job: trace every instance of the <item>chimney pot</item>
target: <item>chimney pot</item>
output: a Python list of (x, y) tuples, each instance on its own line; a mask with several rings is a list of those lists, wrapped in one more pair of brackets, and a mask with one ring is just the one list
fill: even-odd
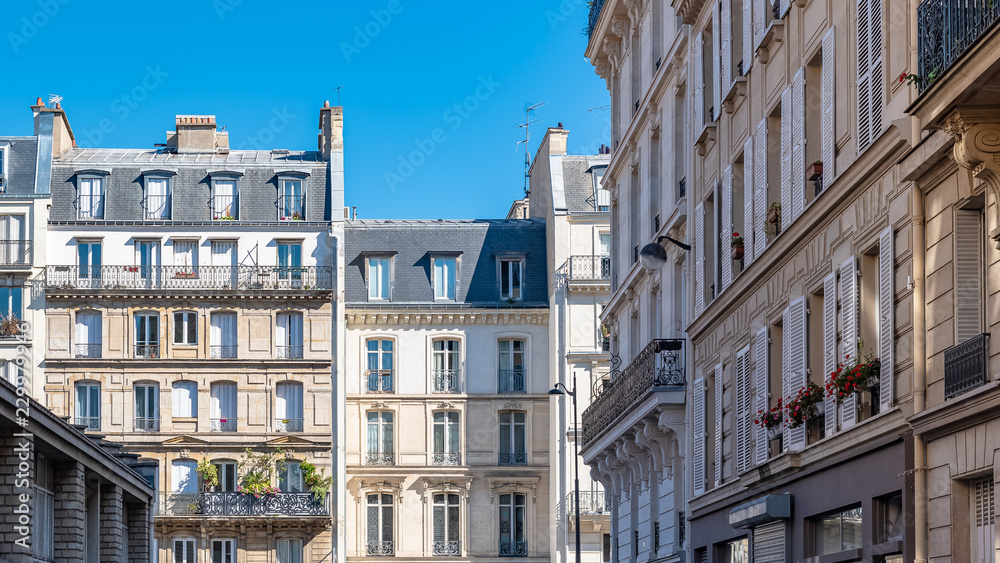
[(324, 101), (324, 106), (322, 106), (326, 108), (330, 107), (330, 103), (327, 99), (327, 101)]
[(36, 102), (36, 106), (44, 106), (45, 105), (42, 98), (40, 97), (38, 97)]
[(558, 128), (561, 129), (563, 128), (563, 122), (558, 122)]
[(62, 103), (58, 102), (55, 104), (55, 108), (57, 109), (61, 109), (61, 104)]

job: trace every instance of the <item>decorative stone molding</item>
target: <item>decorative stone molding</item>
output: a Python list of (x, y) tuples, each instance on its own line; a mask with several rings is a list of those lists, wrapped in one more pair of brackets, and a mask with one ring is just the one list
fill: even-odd
[(373, 402), (370, 407), (372, 409), (389, 409), (390, 405), (386, 402)]
[(354, 478), (356, 501), (360, 504), (364, 499), (365, 495), (372, 493), (384, 493), (391, 494), (399, 500), (400, 504), (403, 500), (402, 495), (402, 484), (405, 477), (385, 476), (384, 477)]
[(348, 327), (395, 326), (414, 326), (423, 325), (427, 326), (480, 325), (540, 325), (548, 323), (548, 309), (513, 309), (506, 311), (465, 310), (461, 311), (407, 311), (389, 312), (356, 308), (348, 310), (346, 315)]
[[(616, 36), (620, 39), (624, 39), (628, 36), (630, 29), (630, 21), (626, 18), (615, 16), (612, 19), (611, 30), (612, 34)], [(605, 42), (605, 52), (607, 52), (608, 39), (606, 37)]]
[(500, 494), (513, 493), (525, 493), (530, 491), (533, 504), (536, 500), (537, 496), (537, 490), (540, 478), (536, 476), (527, 476), (523, 477), (487, 477), (490, 493), (490, 501), (493, 505), (496, 496)]
[(705, 4), (705, 0), (674, 0), (673, 5), (676, 14), (681, 16), (683, 23), (690, 25), (694, 25), (698, 16)]
[(522, 409), (522, 403), (517, 401), (509, 401), (503, 404), (502, 410), (518, 410)]
[(451, 409), (455, 408), (455, 404), (456, 403), (444, 401), (446, 402), (439, 402), (437, 406), (437, 408), (442, 409)]
[(421, 499), (424, 504), (428, 503), (433, 493), (440, 493), (457, 494), (465, 498), (466, 502), (469, 503), (471, 495), (472, 477), (464, 477), (456, 476), (454, 477), (440, 478), (426, 477), (420, 478), (421, 488)]
[(615, 73), (620, 66), (621, 58), (621, 50), (622, 44), (621, 40), (605, 36), (602, 48), (604, 52), (608, 57), (611, 67), (612, 73)]
[(595, 63), (595, 73), (605, 81), (606, 87), (610, 92), (611, 87), (612, 69), (610, 62), (602, 60)]
[(965, 108), (954, 111), (946, 120), (943, 129), (954, 138), (953, 155), (959, 165), (972, 171), (974, 177), (984, 182), (994, 201), (994, 216), (989, 233), (1000, 250), (1000, 211), (997, 207), (1000, 203), (1000, 110), (989, 108)]

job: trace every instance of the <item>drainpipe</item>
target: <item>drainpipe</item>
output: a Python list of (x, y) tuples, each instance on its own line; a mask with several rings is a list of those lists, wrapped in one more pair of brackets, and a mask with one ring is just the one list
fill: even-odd
[[(925, 408), (926, 398), (926, 335), (925, 302), (925, 246), (924, 195), (920, 187), (914, 182), (912, 188), (912, 204), (913, 288), (914, 373), (913, 400), (914, 414), (922, 412)], [(927, 559), (927, 492), (926, 445), (922, 436), (914, 436), (914, 563), (925, 563)]]

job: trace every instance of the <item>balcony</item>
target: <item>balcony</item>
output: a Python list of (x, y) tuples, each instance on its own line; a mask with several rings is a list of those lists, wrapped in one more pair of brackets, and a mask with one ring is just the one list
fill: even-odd
[(55, 265), (46, 267), (45, 288), (48, 294), (68, 293), (81, 294), (151, 291), (187, 291), (194, 292), (210, 290), (240, 293), (258, 293), (292, 291), (331, 291), (333, 284), (333, 272), (331, 267), (190, 266), (140, 266), (112, 265), (98, 266)]
[(316, 501), (312, 492), (278, 493), (273, 495), (257, 497), (252, 495), (235, 492), (208, 492), (204, 493), (162, 493), (159, 511), (159, 516), (221, 516), (225, 517), (242, 516), (329, 516), (329, 496), (321, 502)]
[(233, 359), (237, 358), (237, 354), (238, 346), (234, 345), (210, 345), (210, 358), (215, 359)]
[[(611, 498), (603, 492), (580, 491), (580, 515), (611, 515)], [(568, 509), (568, 514), (572, 517), (575, 513), (575, 494), (572, 492), (567, 495), (566, 502)]]
[(277, 359), (303, 359), (303, 345), (278, 345), (276, 348), (276, 353)]
[(234, 417), (235, 418), (212, 418), (210, 422), (210, 432), (237, 432), (238, 419)]
[(155, 359), (160, 357), (160, 348), (158, 344), (143, 343), (134, 345), (134, 357), (136, 358)]
[(432, 546), (432, 556), (461, 556), (460, 542), (458, 541), (433, 541)]
[(610, 280), (611, 274), (611, 260), (610, 256), (600, 256), (576, 255), (569, 258), (569, 280), (576, 281)]
[(525, 381), (523, 368), (518, 370), (498, 370), (498, 388), (500, 393), (513, 392), (525, 392)]
[(995, 0), (925, 0), (918, 6), (918, 89), (922, 92), (941, 77), (960, 57), (1000, 19), (1000, 3)]
[(30, 266), (32, 253), (32, 240), (0, 240), (0, 266)]
[(684, 353), (685, 341), (677, 339), (654, 339), (619, 374), (613, 375), (610, 382), (595, 389), (599, 394), (583, 414), (583, 435), (582, 446), (585, 448), (622, 416), (630, 412), (632, 407), (651, 392), (662, 391), (680, 391), (682, 401), (685, 383), (684, 362)]
[(393, 393), (393, 374), (392, 370), (369, 370), (366, 372), (367, 388), (367, 393)]
[(454, 393), (458, 392), (458, 383), (460, 374), (460, 370), (435, 370), (433, 373), (433, 392), (438, 393)]
[(587, 28), (586, 28), (588, 39), (591, 36), (600, 16), (605, 0), (593, 0), (590, 6), (590, 11), (589, 11)]
[(522, 466), (527, 465), (527, 454), (524, 452), (499, 452), (498, 465), (503, 466)]
[(394, 556), (394, 542), (390, 540), (388, 541), (366, 541), (366, 552), (367, 556)]
[(461, 465), (461, 454), (457, 452), (434, 452), (432, 455), (432, 464), (438, 466), (457, 466)]
[(76, 417), (74, 423), (76, 425), (81, 426), (85, 426), (86, 430), (95, 431), (100, 431), (100, 424), (101, 420), (100, 417)]
[(983, 385), (989, 380), (988, 372), (989, 346), (990, 335), (985, 333), (976, 336), (962, 343), (944, 350), (945, 371), (944, 375), (945, 383), (945, 399), (950, 399)]
[(366, 465), (381, 465), (383, 466), (394, 465), (394, 453), (390, 452), (370, 452), (366, 454)]
[(74, 358), (91, 359), (98, 359), (102, 357), (102, 344), (98, 343), (94, 343), (90, 344), (74, 344)]
[(286, 418), (284, 419), (275, 420), (275, 432), (303, 432), (304, 424), (304, 418)]
[(158, 432), (160, 429), (160, 422), (159, 418), (147, 417), (136, 417), (134, 420), (134, 432)]
[(498, 544), (498, 557), (526, 557), (527, 553), (526, 545), (526, 541), (500, 541)]

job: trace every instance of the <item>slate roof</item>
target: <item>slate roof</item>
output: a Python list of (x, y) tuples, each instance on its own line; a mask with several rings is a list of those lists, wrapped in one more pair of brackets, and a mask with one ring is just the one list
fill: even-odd
[(596, 211), (596, 204), (594, 194), (594, 183), (591, 170), (596, 166), (607, 166), (610, 161), (610, 155), (568, 155), (562, 158), (563, 176), (563, 186), (566, 206), (568, 211)]
[(35, 188), (38, 144), (37, 137), (0, 137), (0, 145), (10, 145), (6, 155), (8, 171), (6, 194), (35, 194)]
[(253, 150), (233, 150), (226, 154), (179, 154), (156, 149), (111, 149), (77, 148), (54, 160), (54, 163), (79, 165), (85, 163), (93, 165), (148, 164), (175, 165), (265, 165), (269, 166), (286, 164), (293, 166), (300, 163), (318, 163), (323, 162), (321, 153), (314, 151)]

